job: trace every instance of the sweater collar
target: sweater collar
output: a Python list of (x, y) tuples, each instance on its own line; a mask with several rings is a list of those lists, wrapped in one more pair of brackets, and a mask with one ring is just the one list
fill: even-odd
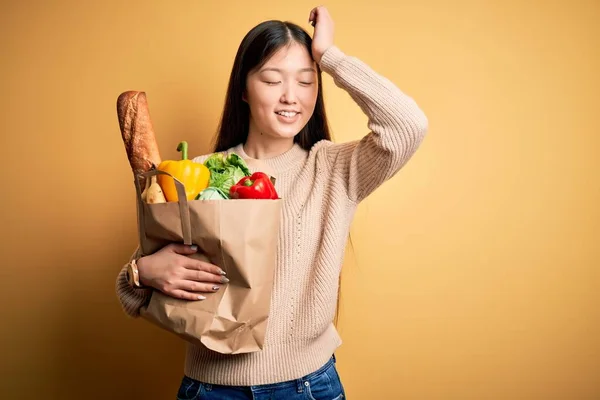
[(243, 148), (243, 142), (231, 150), (237, 154), (245, 160), (248, 160), (266, 164), (278, 172), (282, 172), (287, 170), (307, 158), (308, 152), (301, 147), (296, 143), (287, 151), (277, 156), (270, 158), (255, 159), (247, 155)]

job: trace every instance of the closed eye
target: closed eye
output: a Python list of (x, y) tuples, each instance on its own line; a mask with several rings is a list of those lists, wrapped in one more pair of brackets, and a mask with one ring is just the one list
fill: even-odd
[(282, 83), (280, 82), (275, 82), (265, 81), (263, 82), (269, 85), (275, 85), (279, 83)]
[(313, 84), (315, 82), (300, 82), (300, 84), (308, 86)]

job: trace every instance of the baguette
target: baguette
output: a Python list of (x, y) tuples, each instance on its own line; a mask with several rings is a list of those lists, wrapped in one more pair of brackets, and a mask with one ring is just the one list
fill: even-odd
[[(156, 168), (161, 163), (161, 159), (152, 124), (149, 113), (147, 100), (145, 92), (135, 91), (127, 91), (118, 96), (117, 103), (117, 111), (120, 128), (127, 155), (134, 177), (140, 173), (146, 172), (153, 168)], [(145, 177), (140, 183), (142, 190), (146, 185)]]

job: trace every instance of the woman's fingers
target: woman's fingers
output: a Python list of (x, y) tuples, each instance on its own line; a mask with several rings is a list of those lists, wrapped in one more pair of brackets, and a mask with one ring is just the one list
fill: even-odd
[(178, 286), (178, 290), (185, 290), (183, 291), (199, 294), (208, 293), (212, 293), (216, 292), (221, 289), (221, 285), (219, 284), (208, 282), (200, 282), (188, 280), (182, 280)]
[(187, 300), (206, 300), (205, 293), (214, 293), (221, 289), (222, 285), (229, 282), (229, 279), (224, 276), (224, 272), (217, 266), (210, 263), (188, 258), (184, 266), (184, 271), (165, 293), (176, 298)]
[(189, 258), (188, 258), (183, 265), (186, 269), (206, 272), (220, 277), (226, 275), (225, 271), (224, 271), (219, 267), (213, 264), (206, 262)]
[(220, 284), (227, 283), (229, 282), (229, 279), (222, 275), (216, 275), (212, 273), (201, 270), (191, 269), (187, 269), (184, 273), (182, 277), (183, 280), (186, 280), (200, 282)]
[[(223, 284), (230, 282), (225, 276), (225, 272), (217, 266), (211, 263), (194, 259), (188, 256), (198, 251), (197, 246), (187, 246), (179, 244), (171, 244), (166, 247), (154, 264), (157, 272), (155, 275), (156, 285), (152, 285), (167, 295), (175, 298), (187, 300), (202, 300), (206, 299), (205, 294), (217, 292)], [(163, 268), (166, 263), (168, 268)]]
[(314, 8), (310, 11), (309, 18), (308, 22), (310, 23), (314, 26), (316, 22), (316, 8)]
[(190, 255), (195, 253), (198, 251), (198, 247), (195, 245), (191, 245), (191, 246), (178, 243), (171, 243), (164, 247), (165, 252), (166, 251), (170, 251), (181, 255)]
[(205, 300), (206, 298), (205, 293), (214, 293), (221, 289), (221, 285), (216, 283), (206, 282), (200, 282), (192, 280), (181, 280), (165, 291), (166, 294), (173, 297), (186, 300)]
[(194, 301), (201, 300), (205, 300), (207, 296), (201, 295), (203, 294), (189, 292), (181, 289), (178, 289), (168, 293), (166, 294), (170, 296), (178, 299)]

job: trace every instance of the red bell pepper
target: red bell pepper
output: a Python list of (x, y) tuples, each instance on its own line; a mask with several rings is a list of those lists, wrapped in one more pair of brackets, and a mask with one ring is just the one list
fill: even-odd
[(230, 197), (233, 199), (279, 199), (275, 188), (269, 176), (262, 172), (255, 172), (250, 176), (243, 177), (239, 182), (230, 188)]

